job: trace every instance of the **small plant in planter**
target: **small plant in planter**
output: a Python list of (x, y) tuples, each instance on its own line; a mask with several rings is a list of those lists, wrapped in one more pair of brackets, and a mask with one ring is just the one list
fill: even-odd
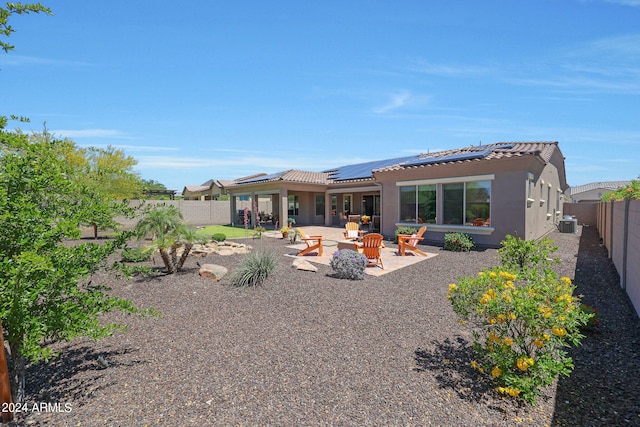
[(288, 234), (291, 230), (291, 228), (290, 227), (285, 226), (281, 228), (280, 231), (282, 234), (282, 236), (285, 240), (288, 236)]
[(364, 280), (365, 275), (365, 271), (368, 261), (364, 254), (348, 249), (343, 249), (335, 252), (330, 262), (331, 266), (339, 278), (354, 280)]
[(296, 224), (296, 220), (293, 218), (288, 218), (287, 221), (288, 227), (291, 228)]
[(363, 215), (362, 214), (361, 219), (364, 224), (370, 223), (369, 222), (371, 219), (371, 217), (367, 215)]
[(290, 241), (290, 243), (296, 243), (298, 236), (300, 236), (301, 235), (299, 231), (295, 228), (292, 228), (288, 233), (288, 237)]
[(475, 247), (475, 245), (472, 239), (468, 234), (462, 233), (446, 233), (444, 239), (444, 248), (445, 250), (461, 252), (463, 251), (468, 252)]

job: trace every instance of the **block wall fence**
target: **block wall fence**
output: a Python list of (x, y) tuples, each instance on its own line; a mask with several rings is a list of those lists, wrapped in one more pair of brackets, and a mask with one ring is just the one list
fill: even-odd
[(597, 227), (601, 238), (609, 256), (612, 260), (620, 277), (620, 285), (627, 293), (637, 312), (640, 317), (640, 200), (625, 200), (616, 202), (602, 202), (597, 204)]

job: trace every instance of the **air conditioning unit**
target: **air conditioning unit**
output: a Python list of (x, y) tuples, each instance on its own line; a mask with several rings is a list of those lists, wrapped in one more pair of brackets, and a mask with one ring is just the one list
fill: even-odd
[(577, 228), (577, 219), (564, 219), (559, 221), (559, 231), (562, 233), (575, 233)]

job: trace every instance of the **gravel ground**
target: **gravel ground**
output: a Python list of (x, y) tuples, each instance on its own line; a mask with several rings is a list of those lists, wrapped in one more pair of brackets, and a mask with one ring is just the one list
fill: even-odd
[[(319, 264), (317, 273), (298, 271), (290, 267), (292, 260), (283, 256), (276, 272), (260, 288), (234, 289), (224, 279), (217, 284), (198, 277), (196, 261), (222, 264), (232, 269), (241, 256), (189, 259), (185, 272), (153, 279), (120, 281), (102, 275), (95, 280), (108, 282), (115, 293), (133, 300), (140, 307), (153, 306), (164, 314), (162, 318), (140, 318), (111, 314), (108, 319), (129, 323), (129, 331), (95, 343), (84, 339), (55, 345), (63, 354), (49, 363), (29, 367), (27, 390), (29, 404), (44, 402), (61, 406), (20, 416), (12, 425), (90, 426), (141, 426), (161, 424), (207, 426), (245, 425), (274, 426), (347, 426), (510, 425), (535, 426), (640, 425), (640, 322), (625, 292), (620, 289), (618, 277), (594, 229), (585, 227), (577, 234), (552, 233), (563, 261), (558, 271), (575, 279), (586, 302), (600, 310), (601, 324), (572, 353), (576, 367), (573, 374), (548, 388), (536, 407), (518, 405), (497, 395), (469, 364), (472, 357), (469, 331), (459, 324), (446, 297), (449, 283), (464, 275), (474, 275), (483, 267), (497, 264), (496, 250), (454, 253), (427, 246), (437, 257), (379, 277), (367, 276), (363, 282), (334, 279), (330, 268)], [(282, 240), (266, 239), (250, 243), (282, 254), (291, 252)], [(99, 360), (105, 358), (109, 365), (106, 369)]]

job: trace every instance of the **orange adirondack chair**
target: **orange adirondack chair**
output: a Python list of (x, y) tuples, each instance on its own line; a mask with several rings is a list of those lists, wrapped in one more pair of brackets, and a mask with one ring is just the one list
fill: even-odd
[(322, 236), (308, 236), (301, 228), (297, 228), (302, 240), (306, 243), (307, 247), (296, 255), (298, 256), (302, 256), (310, 254), (312, 252), (317, 250), (318, 256), (322, 256), (323, 252), (322, 240)]
[(367, 258), (369, 262), (369, 265), (379, 265), (383, 270), (384, 268), (380, 252), (383, 245), (383, 235), (376, 233), (369, 233), (363, 237), (361, 246), (363, 253)]
[(427, 256), (427, 254), (417, 248), (417, 244), (423, 239), (423, 235), (427, 228), (427, 226), (424, 226), (419, 229), (418, 233), (411, 235), (398, 235), (398, 246), (399, 252), (401, 256), (405, 256), (405, 251), (408, 250), (423, 256)]

